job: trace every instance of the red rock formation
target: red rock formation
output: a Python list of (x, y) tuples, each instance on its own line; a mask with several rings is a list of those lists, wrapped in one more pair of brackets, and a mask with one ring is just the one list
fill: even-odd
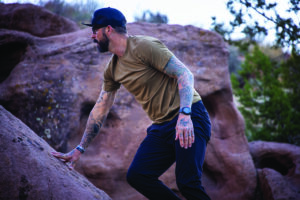
[(39, 137), (23, 123), (2, 107), (0, 105), (0, 128), (1, 126), (0, 137), (0, 199), (6, 200), (25, 199), (30, 199), (34, 200), (41, 199), (46, 200), (50, 199), (63, 200), (70, 199), (83, 200), (83, 199), (108, 200), (112, 199), (108, 195), (93, 185), (82, 175), (75, 171), (71, 171), (60, 161), (53, 157), (50, 153), (54, 151), (44, 140)]
[[(99, 54), (89, 36), (91, 31), (87, 29), (82, 31), (44, 39), (39, 39), (23, 33), (7, 31), (1, 31), (0, 39), (14, 41), (26, 41), (26, 47), (21, 60), (13, 69), (9, 76), (5, 77), (0, 87), (0, 98), (1, 104), (17, 116), (56, 149), (66, 151), (74, 147), (79, 141), (83, 132), (88, 114), (97, 98), (101, 87), (102, 71), (111, 54)], [(248, 145), (243, 130), (244, 125), (243, 119), (233, 104), (227, 62), (228, 53), (227, 48), (221, 37), (214, 33), (190, 26), (141, 24), (128, 24), (129, 34), (149, 34), (159, 38), (191, 69), (195, 76), (195, 85), (209, 111), (212, 122), (212, 138), (209, 144), (204, 170), (205, 171), (203, 181), (209, 194), (215, 199), (251, 199), (255, 189), (256, 183), (255, 169), (248, 149)], [(125, 174), (139, 144), (145, 135), (145, 129), (151, 123), (132, 96), (122, 88), (119, 92), (115, 105), (109, 115), (107, 123), (81, 160), (77, 168), (82, 173), (88, 177), (95, 185), (103, 189), (115, 199), (141, 199), (140, 195), (133, 190), (125, 181)], [(171, 188), (177, 191), (175, 183), (173, 166), (162, 178)]]
[(254, 161), (255, 165), (258, 170), (259, 181), (259, 185), (262, 196), (261, 198), (265, 200), (277, 200), (300, 199), (300, 147), (294, 145), (272, 142), (253, 142), (249, 143), (250, 151)]
[[(90, 38), (91, 30), (87, 29), (77, 32), (45, 38), (39, 38), (25, 33), (6, 30), (0, 30), (0, 52), (5, 52), (8, 47), (13, 47), (14, 56), (0, 57), (1, 62), (5, 64), (5, 75), (1, 75), (0, 90), (0, 104), (19, 118), (56, 149), (60, 151), (67, 151), (75, 147), (79, 142), (86, 124), (87, 117), (97, 98), (102, 84), (102, 72), (111, 55), (98, 53), (95, 46)], [(178, 58), (182, 60), (193, 72), (195, 77), (195, 87), (202, 97), (212, 120), (212, 137), (208, 146), (204, 169), (203, 183), (213, 200), (249, 200), (254, 198), (256, 186), (256, 171), (248, 149), (248, 145), (244, 132), (244, 121), (233, 102), (227, 62), (228, 56), (227, 46), (218, 34), (191, 26), (134, 23), (128, 25), (129, 34), (144, 34), (154, 36), (162, 40)], [(144, 112), (134, 99), (125, 89), (121, 88), (105, 125), (78, 164), (76, 169), (87, 177), (98, 187), (104, 190), (114, 199), (143, 199), (143, 197), (130, 187), (125, 180), (127, 169), (139, 145), (146, 133), (146, 127), (151, 123)], [(175, 182), (174, 165), (161, 178), (169, 187), (178, 192)]]
[(30, 4), (20, 4), (16, 3), (12, 4), (6, 4), (0, 3), (0, 29), (6, 29), (15, 30), (27, 32), (33, 35), (41, 37), (45, 37), (55, 35), (71, 32), (79, 30), (79, 28), (76, 23), (70, 20), (60, 16), (56, 15), (44, 8)]
[[(212, 137), (207, 149), (207, 154), (204, 166), (204, 172), (203, 183), (213, 200), (288, 199), (299, 199), (299, 148), (292, 145), (269, 143), (250, 143), (250, 152), (244, 132), (244, 121), (233, 102), (227, 63), (228, 51), (226, 45), (218, 34), (190, 26), (168, 25), (160, 25), (141, 23), (128, 24), (129, 33), (151, 35), (160, 39), (191, 69), (195, 77), (195, 87), (202, 97), (212, 120)], [(20, 119), (58, 151), (68, 151), (78, 144), (82, 135), (88, 115), (98, 96), (102, 82), (102, 72), (111, 55), (98, 53), (95, 46), (90, 38), (91, 30), (87, 29), (57, 36), (43, 38), (35, 37), (34, 28), (25, 29), (13, 27), (12, 30), (0, 29), (0, 104)], [(98, 187), (104, 190), (115, 199), (121, 200), (136, 199), (144, 198), (130, 187), (125, 180), (126, 172), (138, 146), (146, 134), (145, 128), (151, 123), (141, 108), (134, 99), (125, 89), (121, 87), (115, 103), (101, 132), (78, 163), (76, 169), (83, 174)], [(1, 160), (1, 169), (10, 170), (4, 167), (8, 165), (17, 171), (23, 168), (28, 169), (28, 163), (33, 163), (32, 173), (24, 176), (24, 172), (1, 177), (1, 190), (14, 195), (29, 195), (29, 191), (34, 190), (29, 183), (36, 180), (35, 174), (42, 171), (39, 167), (40, 162), (49, 159), (48, 154), (38, 149), (43, 142), (40, 138), (32, 139), (32, 131), (30, 136), (16, 136), (12, 134), (7, 144), (13, 143), (12, 147), (0, 147)], [(9, 127), (27, 132), (28, 128), (19, 125), (16, 120), (1, 109), (0, 114), (5, 117), (0, 122), (1, 127), (0, 142), (7, 141), (1, 139), (10, 135), (1, 135)], [(30, 160), (22, 164), (14, 165), (6, 148), (23, 148), (30, 153), (23, 157)], [(178, 192), (175, 181), (173, 165), (161, 178), (169, 187)], [(58, 171), (56, 175), (63, 179), (60, 170), (72, 177), (72, 173), (66, 170), (65, 166), (58, 164), (50, 158)], [(45, 11), (34, 8), (36, 16), (42, 16)], [(42, 174), (39, 181), (45, 186), (45, 181), (50, 180)], [(17, 181), (18, 190), (10, 185), (13, 181)], [(9, 185), (2, 189), (3, 177)], [(10, 15), (7, 11), (16, 9), (8, 6), (5, 17)], [(47, 169), (53, 169), (50, 165), (40, 165)], [(39, 21), (34, 26), (41, 26), (45, 22)], [(38, 160), (34, 158), (37, 152), (41, 153)], [(4, 4), (0, 4), (1, 16)], [(13, 17), (3, 21), (14, 21)], [(60, 194), (61, 190), (57, 187), (56, 191)], [(28, 10), (33, 9), (29, 6), (25, 6)], [(25, 9), (20, 13), (28, 13)], [(21, 30), (29, 33), (14, 31)], [(38, 151), (31, 152), (32, 148)]]

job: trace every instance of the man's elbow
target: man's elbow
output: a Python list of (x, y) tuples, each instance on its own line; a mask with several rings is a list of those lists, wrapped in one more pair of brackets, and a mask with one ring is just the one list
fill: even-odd
[(190, 80), (194, 81), (194, 76), (192, 72), (188, 69), (187, 70), (186, 75), (187, 73), (188, 80)]

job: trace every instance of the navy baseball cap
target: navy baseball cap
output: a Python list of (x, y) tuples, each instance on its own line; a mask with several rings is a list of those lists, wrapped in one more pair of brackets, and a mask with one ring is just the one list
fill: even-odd
[(87, 26), (101, 28), (110, 25), (113, 27), (126, 27), (126, 21), (127, 23), (125, 16), (118, 10), (113, 8), (107, 7), (108, 8), (103, 8), (99, 9), (94, 12), (93, 17), (91, 21), (91, 24), (81, 23)]

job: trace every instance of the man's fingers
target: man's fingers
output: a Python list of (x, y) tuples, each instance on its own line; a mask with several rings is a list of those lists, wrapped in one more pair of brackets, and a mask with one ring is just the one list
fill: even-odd
[(184, 147), (184, 142), (183, 131), (180, 129), (176, 128), (176, 135), (175, 140), (178, 140), (179, 138), (180, 146), (183, 147)]
[(191, 129), (188, 133), (188, 147), (192, 147), (192, 137), (193, 133)]
[(192, 131), (192, 143), (196, 142), (195, 141), (195, 135), (193, 129)]
[(71, 152), (64, 154), (65, 153), (55, 152), (51, 152), (51, 154), (55, 157), (59, 159), (66, 164), (69, 169), (72, 170), (74, 169), (76, 161), (79, 160), (80, 152), (78, 151), (76, 156), (76, 151), (75, 154), (73, 149)]
[(69, 161), (71, 162), (66, 162), (67, 167), (71, 170), (73, 170), (75, 166), (75, 162), (73, 161)]
[(183, 131), (179, 129), (177, 131), (178, 136), (176, 137), (179, 137), (180, 146), (183, 147), (184, 147), (184, 140)]
[(58, 158), (64, 162), (67, 162), (69, 159), (67, 155), (63, 153), (57, 152), (51, 152), (51, 153), (54, 157)]
[(178, 140), (179, 138), (180, 145), (181, 147), (186, 149), (192, 147), (193, 142), (194, 144), (195, 138), (193, 129), (188, 129), (186, 130), (178, 128), (178, 130), (176, 127), (176, 135), (175, 140)]
[(179, 138), (179, 134), (176, 128), (176, 135), (175, 140), (178, 140)]
[(188, 148), (189, 140), (189, 131), (187, 130), (185, 130), (184, 135), (184, 148), (187, 149)]
[(52, 155), (57, 158), (64, 158), (64, 154), (59, 152), (51, 152)]

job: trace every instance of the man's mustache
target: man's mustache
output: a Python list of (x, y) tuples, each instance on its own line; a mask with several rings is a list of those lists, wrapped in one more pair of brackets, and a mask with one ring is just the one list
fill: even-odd
[(95, 38), (93, 41), (93, 42), (98, 44), (98, 42)]

